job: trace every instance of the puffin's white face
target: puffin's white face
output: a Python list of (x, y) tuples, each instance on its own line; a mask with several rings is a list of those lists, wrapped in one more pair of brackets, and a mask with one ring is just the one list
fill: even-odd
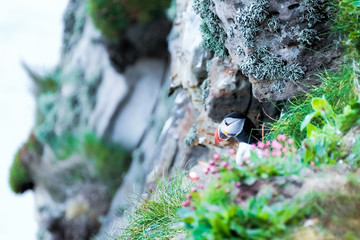
[(219, 126), (215, 134), (215, 142), (217, 143), (221, 141), (229, 139), (230, 137), (234, 137), (239, 134), (242, 130), (244, 126), (245, 119), (240, 118), (236, 118), (228, 117), (224, 119)]

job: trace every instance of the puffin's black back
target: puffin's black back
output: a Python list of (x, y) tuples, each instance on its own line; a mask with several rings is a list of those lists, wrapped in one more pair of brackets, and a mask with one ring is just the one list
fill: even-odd
[[(261, 135), (259, 131), (258, 131), (253, 123), (249, 118), (246, 117), (243, 129), (236, 137), (239, 142), (243, 142), (251, 144), (256, 143), (259, 141), (261, 141)], [(243, 116), (245, 115), (240, 114)]]

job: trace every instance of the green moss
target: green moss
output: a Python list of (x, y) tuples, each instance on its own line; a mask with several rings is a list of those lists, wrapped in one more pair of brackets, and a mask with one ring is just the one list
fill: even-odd
[(202, 33), (203, 41), (203, 46), (208, 49), (214, 51), (217, 56), (224, 58), (229, 55), (228, 51), (225, 46), (225, 43), (227, 36), (225, 32), (221, 26), (219, 17), (215, 14), (215, 4), (210, 0), (195, 0), (193, 7), (194, 11), (203, 19), (200, 29)]
[(255, 78), (263, 81), (276, 80), (287, 80), (294, 81), (298, 80), (302, 78), (304, 74), (303, 68), (296, 64), (291, 65), (287, 65), (282, 59), (273, 55), (268, 51), (266, 47), (257, 48), (255, 52), (251, 53), (244, 58), (243, 62), (239, 66), (241, 70), (244, 75), (251, 76)]
[(118, 145), (97, 137), (94, 133), (86, 133), (79, 147), (82, 154), (91, 161), (94, 167), (96, 176), (109, 187), (112, 193), (113, 193), (120, 184), (123, 177), (122, 173), (126, 172), (131, 162), (130, 155), (128, 150)]
[(9, 182), (10, 187), (13, 192), (17, 194), (20, 194), (33, 187), (33, 183), (30, 175), (28, 171), (23, 165), (21, 161), (21, 156), (23, 152), (23, 148), (20, 148), (14, 157), (12, 165), (10, 169)]
[(112, 39), (116, 39), (120, 36), (121, 32), (125, 30), (130, 24), (137, 21), (140, 22), (149, 22), (159, 17), (165, 15), (165, 10), (170, 7), (171, 0), (134, 0), (130, 1), (124, 0), (89, 0), (89, 6), (90, 14), (94, 24), (101, 32), (106, 38)]

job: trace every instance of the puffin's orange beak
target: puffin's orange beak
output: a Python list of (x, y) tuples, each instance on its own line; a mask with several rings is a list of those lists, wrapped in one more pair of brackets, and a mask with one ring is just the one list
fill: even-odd
[(220, 127), (219, 125), (214, 134), (214, 138), (215, 144), (217, 144), (223, 141), (224, 140), (220, 139), (219, 134), (219, 127)]

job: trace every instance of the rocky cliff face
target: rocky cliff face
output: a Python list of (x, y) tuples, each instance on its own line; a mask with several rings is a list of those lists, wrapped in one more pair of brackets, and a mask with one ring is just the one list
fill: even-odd
[[(170, 22), (152, 22), (150, 31), (137, 25), (130, 26), (121, 42), (106, 41), (95, 27), (86, 10), (88, 5), (83, 1), (72, 0), (64, 16), (65, 28), (62, 58), (58, 67), (61, 71), (61, 86), (57, 95), (45, 95), (40, 98), (39, 109), (42, 101), (54, 105), (51, 117), (47, 114), (42, 128), (36, 130), (38, 135), (43, 132), (59, 135), (67, 131), (78, 133), (91, 129), (99, 137), (115, 142), (132, 152), (132, 158), (124, 166), (123, 178), (113, 198), (106, 185), (94, 173), (93, 167), (84, 155), (74, 154), (59, 162), (52, 148), (45, 141), (44, 150), (41, 155), (23, 160), (31, 174), (34, 184), (40, 233), (40, 239), (88, 239), (100, 229), (98, 237), (105, 240), (105, 233), (116, 234), (124, 220), (120, 210), (128, 209), (130, 196), (150, 190), (158, 177), (171, 174), (178, 169), (190, 169), (198, 160), (207, 161), (214, 151), (226, 153), (223, 146), (237, 146), (234, 141), (220, 146), (214, 146), (213, 135), (217, 125), (226, 114), (235, 111), (246, 114), (260, 130), (264, 124), (279, 116), (279, 101), (295, 95), (304, 88), (304, 83), (313, 83), (311, 76), (322, 66), (337, 67), (340, 50), (332, 46), (333, 36), (326, 34), (326, 10), (318, 6), (305, 5), (309, 1), (223, 1), (177, 0), (176, 5), (176, 15), (169, 33)], [(217, 34), (217, 51), (207, 45), (204, 27), (217, 29), (211, 32)], [(148, 49), (141, 48), (146, 45), (145, 36), (153, 43)], [(164, 48), (167, 33), (168, 37), (168, 49)], [(311, 7), (317, 10), (310, 15)], [(129, 49), (125, 43), (131, 43)]]

